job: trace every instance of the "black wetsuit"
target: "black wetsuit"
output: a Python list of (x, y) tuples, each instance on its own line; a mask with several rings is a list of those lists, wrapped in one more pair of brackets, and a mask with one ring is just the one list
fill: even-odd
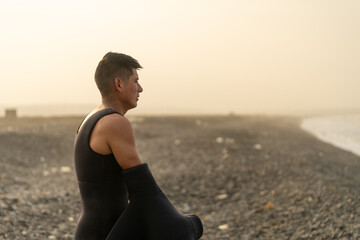
[(128, 205), (128, 192), (123, 180), (121, 167), (118, 164), (113, 154), (107, 155), (102, 155), (93, 151), (90, 146), (90, 135), (97, 121), (104, 116), (109, 114), (118, 113), (111, 109), (104, 109), (95, 113), (87, 119), (78, 133), (75, 139), (75, 149), (74, 153), (75, 167), (78, 180), (78, 184), (82, 201), (82, 211), (77, 226), (75, 236), (75, 240), (104, 240), (107, 236), (114, 224)]
[[(104, 109), (91, 116), (84, 124), (75, 141), (75, 164), (83, 206), (82, 213), (77, 226), (75, 237), (76, 240), (80, 240), (84, 239), (89, 240), (134, 240), (193, 240), (200, 239), (203, 232), (202, 224), (199, 218), (194, 215), (185, 216), (178, 213), (158, 186), (150, 171), (149, 167), (146, 163), (124, 170), (118, 165), (113, 155), (104, 156), (94, 152), (89, 146), (90, 135), (97, 121), (102, 117), (108, 114), (115, 113), (113, 109)], [(130, 202), (128, 205), (128, 192)]]

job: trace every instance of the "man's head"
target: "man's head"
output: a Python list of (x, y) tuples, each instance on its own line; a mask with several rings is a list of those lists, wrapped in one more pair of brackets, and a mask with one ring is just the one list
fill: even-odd
[(114, 86), (116, 78), (120, 78), (123, 82), (127, 83), (130, 77), (134, 74), (133, 69), (138, 69), (142, 68), (138, 61), (130, 56), (121, 53), (109, 52), (103, 58), (99, 63), (96, 70), (95, 75), (95, 80), (98, 88), (103, 98), (104, 97), (108, 96), (111, 92)]

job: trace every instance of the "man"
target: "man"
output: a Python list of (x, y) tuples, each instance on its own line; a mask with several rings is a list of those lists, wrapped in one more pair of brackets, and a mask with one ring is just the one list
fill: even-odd
[(157, 185), (147, 165), (141, 162), (135, 144), (134, 134), (129, 120), (124, 117), (127, 111), (137, 106), (139, 95), (143, 90), (139, 82), (137, 70), (142, 68), (138, 61), (128, 55), (110, 52), (100, 61), (95, 73), (95, 80), (102, 97), (102, 104), (85, 118), (78, 130), (75, 140), (75, 166), (82, 202), (82, 211), (77, 226), (75, 236), (76, 240), (84, 239), (88, 240), (119, 239), (174, 239), (199, 239), (202, 233), (202, 225), (200, 219), (194, 215), (187, 217), (180, 214), (175, 210)]
[(90, 113), (85, 119), (79, 128), (75, 141), (75, 164), (82, 201), (82, 211), (76, 228), (75, 239), (105, 239), (109, 232), (128, 204), (128, 193), (122, 178), (122, 170), (141, 164), (135, 145), (134, 135), (130, 123), (127, 118), (123, 117), (128, 110), (137, 106), (139, 95), (143, 90), (139, 82), (137, 71), (141, 66), (136, 60), (128, 55), (108, 52), (99, 63), (95, 73), (95, 80), (102, 97), (102, 102), (99, 108)]

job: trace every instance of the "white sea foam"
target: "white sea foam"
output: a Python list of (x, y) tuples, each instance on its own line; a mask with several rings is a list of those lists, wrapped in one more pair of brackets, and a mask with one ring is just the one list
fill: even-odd
[(354, 153), (360, 156), (360, 114), (353, 114), (351, 115), (322, 116), (316, 117), (312, 117), (304, 119), (301, 125), (303, 129), (314, 134), (318, 138), (323, 141), (331, 144), (335, 146)]

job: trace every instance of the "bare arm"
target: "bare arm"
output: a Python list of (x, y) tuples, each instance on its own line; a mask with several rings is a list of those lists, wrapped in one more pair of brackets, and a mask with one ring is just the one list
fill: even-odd
[(111, 151), (114, 155), (118, 163), (122, 169), (125, 169), (136, 166), (142, 163), (138, 154), (136, 147), (134, 133), (129, 120), (124, 117), (117, 114), (110, 114), (103, 123), (104, 135), (105, 140)]

